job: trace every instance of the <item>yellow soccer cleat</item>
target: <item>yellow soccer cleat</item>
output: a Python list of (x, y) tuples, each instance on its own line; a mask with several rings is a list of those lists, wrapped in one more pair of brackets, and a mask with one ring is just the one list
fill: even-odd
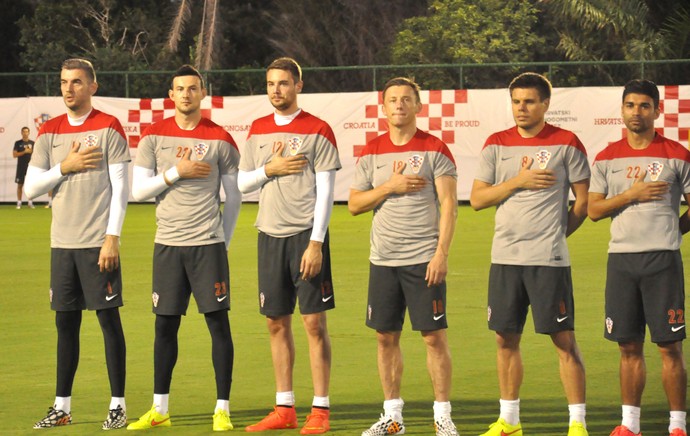
[(156, 411), (156, 407), (154, 404), (149, 411), (139, 418), (139, 420), (128, 425), (126, 430), (142, 430), (160, 427), (169, 427), (172, 425), (169, 414), (162, 415)]
[(575, 421), (573, 421), (573, 422), (569, 427), (568, 436), (589, 436), (587, 430), (583, 424), (579, 422)]
[(511, 425), (507, 423), (504, 419), (500, 418), (490, 426), (489, 430), (480, 436), (523, 436), (521, 425), (518, 421), (518, 425)]
[(230, 414), (222, 409), (217, 409), (213, 416), (213, 431), (228, 431), (234, 428), (230, 418)]

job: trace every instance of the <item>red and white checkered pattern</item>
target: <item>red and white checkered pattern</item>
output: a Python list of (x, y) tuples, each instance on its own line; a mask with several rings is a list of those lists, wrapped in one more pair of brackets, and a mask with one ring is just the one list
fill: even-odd
[[(655, 130), (660, 134), (665, 137), (679, 142), (687, 148), (690, 144), (690, 91), (687, 86), (683, 88), (681, 94), (681, 87), (674, 85), (669, 85), (665, 86), (660, 86), (660, 102), (659, 102), (661, 114), (655, 123)], [(621, 132), (623, 138), (627, 135), (624, 127)]]
[[(138, 109), (128, 111), (128, 122), (140, 125), (138, 131), (142, 133), (153, 123), (175, 115), (175, 106), (173, 101), (168, 98), (164, 99), (140, 99)], [(214, 96), (209, 99), (202, 100), (201, 111), (203, 117), (212, 119), (212, 113), (213, 109), (222, 109), (224, 106), (224, 96)], [(140, 137), (139, 135), (128, 135), (129, 147), (137, 147)]]
[[(422, 109), (417, 116), (417, 127), (438, 137), (448, 145), (455, 144), (455, 127), (444, 128), (444, 121), (455, 121), (456, 109), (460, 105), (469, 103), (467, 90), (433, 90), (431, 91), (421, 91), (421, 100), (429, 102), (422, 105)], [(370, 120), (377, 120), (378, 130), (365, 132), (365, 144), (388, 130), (387, 120), (381, 112), (380, 106), (383, 102), (382, 93), (378, 93), (378, 105), (365, 105), (365, 119)], [(353, 146), (353, 153), (355, 157), (359, 156), (364, 144)]]

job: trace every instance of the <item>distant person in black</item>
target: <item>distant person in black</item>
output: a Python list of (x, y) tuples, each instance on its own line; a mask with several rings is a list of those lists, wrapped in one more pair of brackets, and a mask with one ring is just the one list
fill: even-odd
[[(17, 209), (21, 209), (22, 199), (22, 194), (25, 176), (26, 174), (33, 149), (34, 141), (30, 140), (29, 137), (30, 131), (28, 127), (23, 127), (21, 130), (22, 139), (15, 142), (13, 149), (13, 158), (18, 158), (15, 181), (17, 184)], [(32, 200), (28, 199), (28, 207), (33, 209), (34, 207)]]

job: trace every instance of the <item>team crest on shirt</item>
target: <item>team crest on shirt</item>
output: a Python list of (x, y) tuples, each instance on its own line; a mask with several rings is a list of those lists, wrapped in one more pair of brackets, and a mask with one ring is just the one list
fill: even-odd
[(490, 321), (491, 320), (492, 310), (490, 306), (488, 306), (487, 309), (487, 321)]
[(204, 143), (199, 143), (194, 146), (194, 151), (197, 158), (197, 160), (203, 160), (204, 156), (205, 156), (209, 149), (208, 145)]
[(424, 157), (416, 154), (411, 156), (408, 159), (408, 163), (410, 166), (414, 174), (418, 174), (421, 169), (422, 165), (424, 161)]
[(605, 321), (606, 327), (607, 332), (610, 334), (612, 333), (613, 325), (613, 320), (609, 317), (607, 317)]
[(98, 141), (98, 136), (93, 134), (88, 134), (83, 140), (84, 145), (87, 147), (94, 147), (97, 145)]
[(367, 313), (368, 319), (369, 320), (371, 320), (372, 316), (372, 309), (371, 305), (368, 305)]
[(536, 155), (536, 159), (540, 169), (545, 169), (547, 166), (552, 154), (547, 150), (540, 150), (534, 155)]
[(53, 298), (53, 291), (51, 287), (49, 290), (49, 299), (52, 304)]
[(152, 298), (153, 306), (156, 307), (157, 307), (159, 300), (159, 294), (155, 292), (152, 293)]
[(299, 137), (291, 137), (287, 142), (288, 149), (291, 156), (295, 156), (298, 152), (301, 147), (302, 143), (302, 139)]
[(664, 164), (658, 161), (654, 161), (647, 165), (647, 170), (650, 176), (651, 181), (656, 182), (659, 178), (663, 170), (664, 166)]
[(260, 304), (261, 308), (263, 308), (265, 303), (265, 296), (263, 292), (261, 292), (259, 296), (260, 300)]

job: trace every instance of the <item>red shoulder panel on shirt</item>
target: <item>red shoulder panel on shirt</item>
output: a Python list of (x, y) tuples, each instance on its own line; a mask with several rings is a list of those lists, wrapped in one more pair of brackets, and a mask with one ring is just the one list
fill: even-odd
[(647, 148), (640, 150), (631, 148), (626, 137), (609, 145), (596, 156), (595, 161), (611, 160), (617, 158), (640, 157), (653, 157), (683, 160), (690, 163), (690, 151), (681, 144), (673, 140), (667, 138), (657, 133), (654, 139)]

